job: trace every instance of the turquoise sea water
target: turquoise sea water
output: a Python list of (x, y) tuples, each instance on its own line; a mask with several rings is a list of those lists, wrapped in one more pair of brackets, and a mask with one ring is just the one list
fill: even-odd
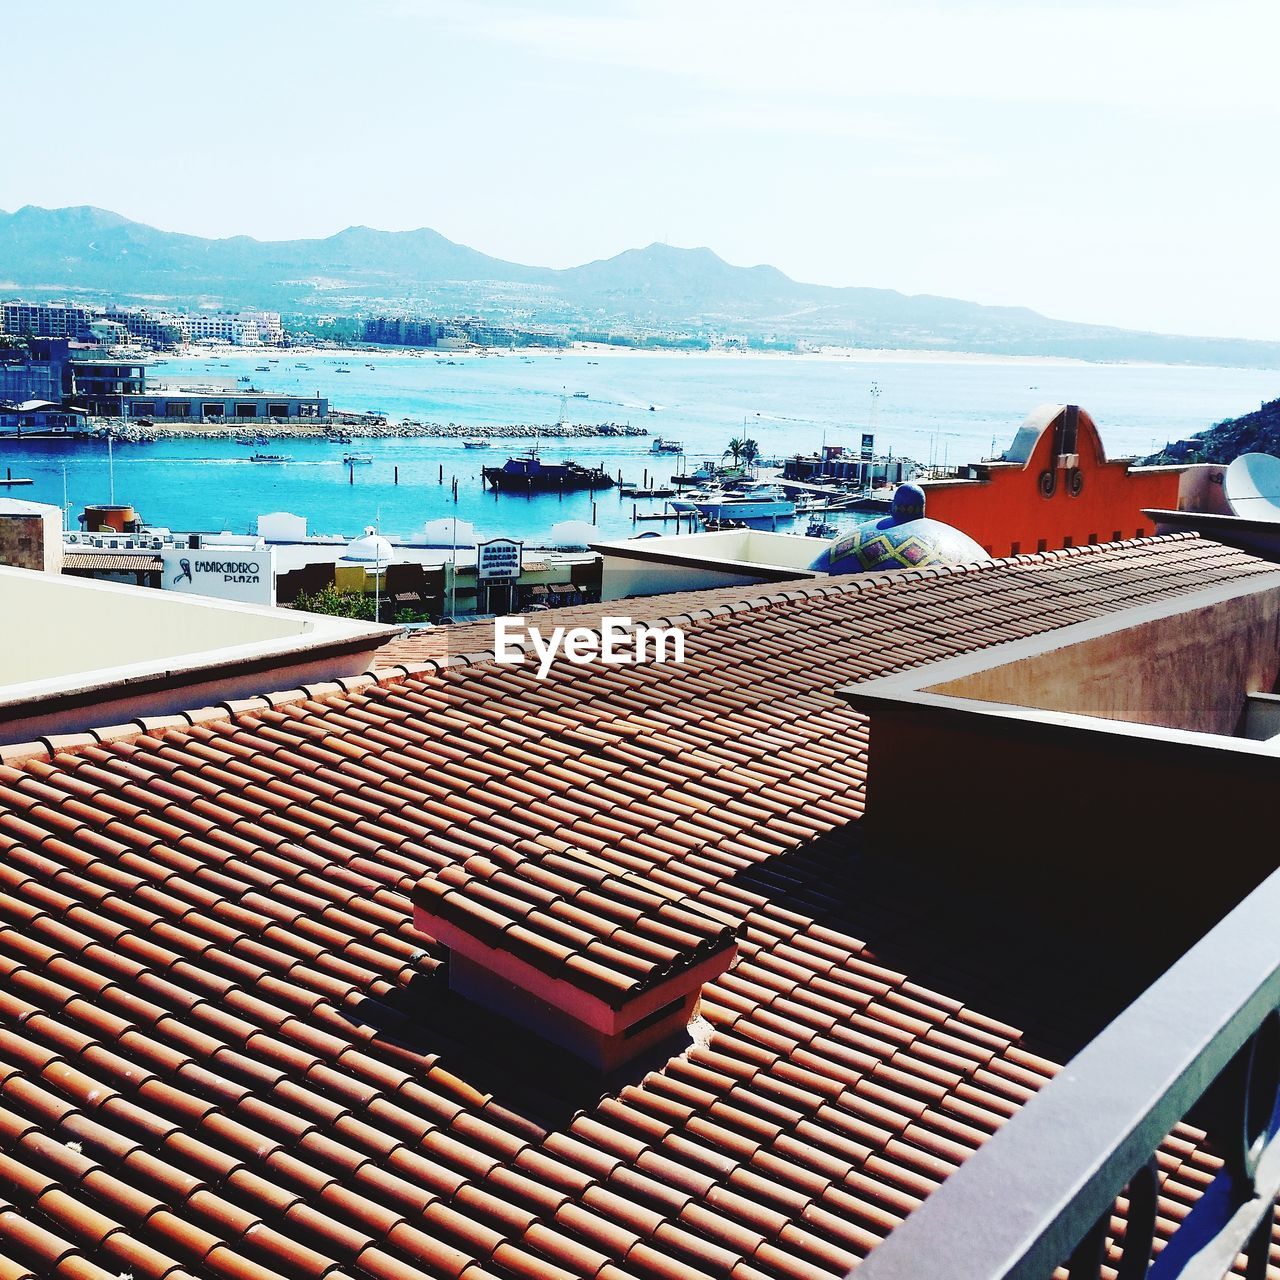
[[(230, 381), (246, 373), (263, 390), (327, 395), (335, 407), (467, 426), (556, 422), (565, 396), (570, 422), (627, 422), (684, 442), (690, 460), (720, 454), (731, 435), (752, 435), (766, 457), (811, 450), (825, 441), (857, 447), (860, 433), (874, 424), (877, 450), (939, 463), (977, 460), (1007, 446), (1028, 411), (1046, 401), (1077, 402), (1093, 413), (1110, 456), (1139, 455), (1280, 395), (1280, 372), (1211, 368), (893, 359), (773, 358), (590, 353), (474, 356), (334, 355), (280, 356), (267, 373), (254, 371), (268, 356), (258, 353), (168, 363), (154, 368), (152, 378), (176, 385)], [(492, 497), (482, 490), (478, 469), (500, 462), (525, 443), (499, 440), (487, 451), (466, 451), (453, 439), (358, 440), (351, 448), (374, 455), (374, 465), (355, 468), (353, 485), (341, 460), (346, 447), (322, 442), (275, 441), (265, 449), (293, 459), (285, 466), (250, 463), (251, 448), (225, 441), (201, 440), (115, 446), (115, 500), (133, 504), (149, 523), (184, 529), (247, 531), (262, 512), (286, 510), (308, 517), (311, 532), (352, 534), (375, 522), (386, 533), (410, 535), (431, 520), (456, 514), (448, 479), (458, 477), (457, 515), (486, 536), (501, 534), (534, 540), (561, 520), (592, 519), (591, 494)], [(106, 444), (96, 441), (9, 442), (0, 445), (0, 465), (36, 481), (14, 495), (61, 505), (64, 468), (71, 511), (108, 499)], [(544, 458), (572, 457), (639, 481), (645, 468), (667, 479), (677, 460), (650, 456), (648, 437), (543, 441)], [(594, 495), (600, 535), (621, 536), (665, 526), (631, 522), (632, 504), (613, 492)]]

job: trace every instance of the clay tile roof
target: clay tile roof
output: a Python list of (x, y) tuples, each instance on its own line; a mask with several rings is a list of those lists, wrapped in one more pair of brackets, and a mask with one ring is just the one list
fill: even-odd
[(63, 570), (94, 570), (107, 571), (112, 570), (129, 572), (163, 569), (163, 559), (157, 555), (121, 553), (106, 551), (78, 551), (64, 553)]
[[(849, 1270), (1054, 1072), (1061, 1054), (1093, 1030), (1105, 973), (1057, 990), (1026, 978), (1058, 953), (1030, 922), (1015, 967), (990, 943), (987, 906), (945, 901), (858, 848), (869, 745), (865, 720), (833, 694), (841, 685), (1273, 568), (1245, 554), (1196, 539), (1156, 539), (953, 571), (827, 581), (801, 594), (737, 588), (628, 603), (641, 618), (690, 617), (684, 667), (555, 666), (548, 677), (483, 658), (420, 665), (415, 637), (380, 675), (0, 752), (0, 1273), (17, 1276), (400, 1280), (554, 1280), (834, 1278)], [(706, 985), (689, 1044), (617, 1077), (600, 1078), (447, 992), (441, 945), (413, 927), (414, 893), (477, 914), (527, 956), (625, 984), (735, 939), (735, 962)], [(1161, 1150), (1160, 1239), (1186, 1214), (1217, 1164), (1199, 1131), (1182, 1124)], [(487, 626), (450, 632), (474, 656), (492, 646)], [(557, 613), (556, 622), (600, 617), (600, 607)]]
[(424, 877), (413, 890), (414, 903), (425, 911), (454, 924), (486, 944), (517, 956), (547, 974), (561, 979), (617, 1007), (680, 970), (732, 945), (740, 928), (739, 920), (712, 907), (688, 903), (682, 893), (601, 857), (574, 850), (537, 849), (499, 862), (484, 856), (472, 857)]

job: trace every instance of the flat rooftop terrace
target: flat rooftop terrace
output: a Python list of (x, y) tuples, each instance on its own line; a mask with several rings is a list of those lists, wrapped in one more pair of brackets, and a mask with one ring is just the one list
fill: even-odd
[(375, 649), (396, 633), (393, 628), (297, 612), (60, 576), (0, 566), (0, 606), (7, 623), (0, 631), (0, 744), (25, 741), (50, 733), (60, 734), (193, 706), (192, 695), (219, 693), (214, 702), (244, 696), (245, 691), (358, 674), (366, 668)]

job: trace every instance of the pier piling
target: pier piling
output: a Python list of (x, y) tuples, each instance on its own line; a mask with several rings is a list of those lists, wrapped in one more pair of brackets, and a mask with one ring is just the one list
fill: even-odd
[(394, 468), (394, 476), (393, 483), (398, 486), (398, 464)]

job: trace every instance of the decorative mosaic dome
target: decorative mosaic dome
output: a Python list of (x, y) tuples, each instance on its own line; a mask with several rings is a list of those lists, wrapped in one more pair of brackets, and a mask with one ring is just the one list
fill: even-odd
[(809, 567), (833, 574), (971, 563), (990, 559), (984, 548), (967, 535), (952, 526), (925, 516), (925, 491), (916, 484), (903, 484), (895, 492), (888, 517), (875, 522), (869, 522), (832, 542)]

